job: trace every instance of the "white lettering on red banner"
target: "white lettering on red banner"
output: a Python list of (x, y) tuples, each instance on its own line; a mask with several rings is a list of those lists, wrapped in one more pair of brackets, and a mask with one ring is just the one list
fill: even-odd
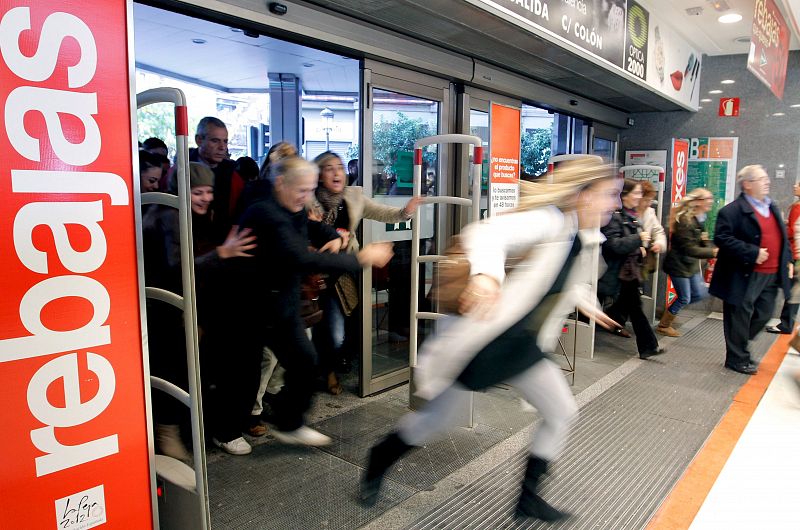
[[(93, 525), (116, 521), (116, 527), (145, 528), (151, 527), (150, 488), (140, 322), (139, 291), (132, 189), (132, 152), (127, 3), (92, 0), (70, 3), (46, 0), (27, 5), (19, 0), (0, 0), (0, 99), (5, 124), (0, 133), (0, 201), (0, 250), (6, 271), (0, 285), (0, 377), (8, 382), (0, 392), (4, 405), (0, 419), (6, 427), (0, 448), (8, 457), (0, 490), (2, 527), (56, 528), (91, 514)], [(27, 507), (22, 512), (8, 508), (13, 505)]]

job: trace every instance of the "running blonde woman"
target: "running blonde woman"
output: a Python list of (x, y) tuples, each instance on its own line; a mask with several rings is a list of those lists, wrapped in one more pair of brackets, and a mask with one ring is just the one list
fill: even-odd
[[(601, 241), (599, 228), (607, 222), (619, 203), (620, 182), (613, 167), (600, 165), (594, 160), (566, 161), (555, 170), (552, 183), (522, 183), (521, 204), (517, 211), (466, 227), (462, 239), (471, 265), (471, 277), (460, 299), (460, 314), (441, 321), (437, 333), (423, 344), (416, 375), (417, 395), (429, 401), (422, 409), (402, 417), (395, 431), (372, 449), (361, 489), (362, 501), (369, 506), (376, 501), (385, 472), (406, 452), (425, 443), (452, 426), (461, 403), (468, 399), (469, 391), (483, 389), (504, 381), (514, 385), (544, 418), (532, 440), (516, 514), (553, 522), (565, 516), (538, 496), (538, 482), (558, 453), (578, 408), (559, 368), (545, 356), (554, 350), (566, 316), (577, 306), (604, 327), (612, 328), (617, 325), (599, 310), (589, 285), (593, 251)], [(507, 277), (503, 268), (507, 256), (521, 256), (522, 260)]]

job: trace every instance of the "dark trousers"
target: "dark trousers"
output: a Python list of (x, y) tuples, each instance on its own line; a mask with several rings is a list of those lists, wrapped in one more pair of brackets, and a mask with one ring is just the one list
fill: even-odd
[[(149, 298), (146, 303), (147, 313), (148, 347), (151, 376), (158, 377), (188, 391), (188, 376), (183, 319), (182, 313), (171, 305)], [(154, 422), (162, 424), (180, 424), (189, 417), (189, 409), (175, 398), (154, 388), (152, 395)]]
[(608, 316), (623, 326), (628, 319), (630, 319), (636, 337), (637, 349), (640, 354), (653, 351), (658, 348), (657, 338), (649, 321), (642, 310), (639, 281), (621, 281), (620, 293), (615, 301), (607, 310)]
[(778, 275), (757, 273), (751, 273), (741, 304), (735, 305), (725, 302), (723, 308), (724, 333), (726, 342), (726, 365), (742, 365), (752, 362), (748, 344), (764, 327), (773, 314), (775, 299), (778, 289)]
[(312, 342), (317, 353), (320, 372), (323, 376), (336, 371), (342, 359), (345, 341), (346, 321), (338, 296), (334, 287), (330, 285), (320, 294), (320, 305), (323, 309), (322, 320), (313, 327)]
[(201, 375), (203, 383), (203, 402), (209, 430), (214, 438), (221, 442), (228, 442), (242, 436), (243, 430), (247, 428), (254, 399), (258, 390), (260, 379), (260, 367), (262, 356), (262, 341), (260, 335), (248, 330), (237, 330), (234, 323), (229, 326), (215, 326), (205, 330), (201, 347)]
[[(800, 304), (790, 303), (790, 299), (788, 297), (784, 302), (780, 317), (780, 322), (777, 327), (784, 333), (792, 333), (794, 329), (795, 320)], [(797, 278), (793, 279), (793, 284), (798, 281)]]
[[(284, 386), (274, 399), (272, 406), (274, 414), (273, 421), (276, 428), (282, 431), (295, 430), (304, 424), (304, 416), (312, 404), (312, 397), (314, 392), (317, 366), (317, 352), (306, 334), (304, 324), (301, 318), (297, 316), (280, 322), (267, 330), (266, 345), (273, 351), (284, 370)], [(251, 396), (251, 405), (255, 392)]]

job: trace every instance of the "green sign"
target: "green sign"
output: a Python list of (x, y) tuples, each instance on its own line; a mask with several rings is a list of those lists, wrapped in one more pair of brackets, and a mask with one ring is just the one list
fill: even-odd
[(707, 214), (706, 226), (709, 234), (709, 238), (713, 239), (716, 220), (718, 211), (725, 205), (725, 200), (727, 188), (728, 170), (728, 161), (693, 161), (691, 159), (688, 163), (687, 176), (687, 193), (695, 189), (700, 187), (708, 189), (714, 195), (714, 203), (711, 210)]
[(393, 167), (396, 179), (396, 186), (399, 188), (413, 188), (413, 152), (409, 151), (398, 151), (396, 154), (396, 158)]
[(412, 225), (411, 220), (404, 221), (397, 223), (386, 223), (386, 232), (401, 231), (409, 231), (412, 229)]

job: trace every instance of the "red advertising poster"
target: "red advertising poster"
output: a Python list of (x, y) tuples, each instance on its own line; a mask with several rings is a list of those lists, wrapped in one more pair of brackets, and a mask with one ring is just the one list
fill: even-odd
[[(671, 197), (671, 207), (676, 207), (680, 201), (685, 195), (686, 191), (689, 154), (689, 140), (673, 139), (672, 146), (672, 174)], [(670, 306), (677, 296), (677, 294), (668, 276), (666, 288), (666, 307)]]
[(133, 190), (130, 73), (132, 62), (128, 56), (128, 2), (103, 0), (59, 1), (0, 0), (0, 97), (4, 118), (0, 133), (0, 253), (3, 265), (0, 289), (0, 422), (4, 426), (0, 442), (3, 463), (0, 484), (0, 527), (9, 529), (118, 528), (152, 528), (151, 486), (140, 323), (140, 298)]
[(776, 97), (782, 100), (784, 89), (790, 41), (790, 34), (786, 23), (774, 0), (756, 0), (750, 48), (747, 67), (756, 77), (769, 87)]
[(521, 113), (520, 109), (492, 103), (490, 111), (490, 215), (492, 215), (515, 208), (518, 203), (520, 170), (521, 129)]

